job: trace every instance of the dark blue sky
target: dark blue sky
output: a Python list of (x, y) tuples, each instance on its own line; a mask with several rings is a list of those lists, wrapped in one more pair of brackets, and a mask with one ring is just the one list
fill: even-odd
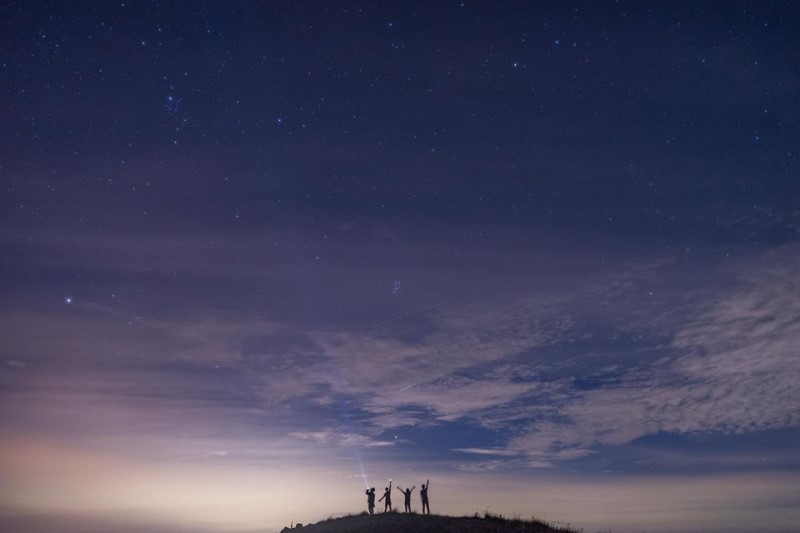
[(651, 6), (637, 2), (307, 2), (122, 2), (5, 2), (1, 10), (0, 203), (0, 447), (0, 474), (10, 490), (0, 493), (0, 524), (45, 530), (79, 512), (74, 529), (121, 527), (255, 531), (362, 510), (364, 485), (381, 486), (389, 477), (406, 487), (431, 479), (434, 511), (463, 515), (487, 509), (618, 531), (789, 531), (799, 520), (800, 375), (800, 163), (800, 5), (796, 2), (675, 2)]

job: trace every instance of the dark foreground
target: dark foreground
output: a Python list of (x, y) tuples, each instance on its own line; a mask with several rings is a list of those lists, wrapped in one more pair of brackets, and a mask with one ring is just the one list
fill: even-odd
[(383, 513), (372, 516), (364, 514), (333, 519), (292, 529), (285, 528), (284, 531), (311, 533), (368, 533), (391, 532), (416, 533), (575, 533), (574, 529), (553, 527), (545, 523), (534, 520), (507, 519), (487, 513), (483, 516), (463, 517), (393, 513)]

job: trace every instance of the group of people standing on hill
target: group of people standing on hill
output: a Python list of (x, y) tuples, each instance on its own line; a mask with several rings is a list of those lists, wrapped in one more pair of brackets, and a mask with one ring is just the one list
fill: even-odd
[[(430, 514), (430, 509), (429, 505), (428, 492), (430, 481), (426, 479), (426, 483), (421, 486), (420, 493), (423, 514)], [(416, 486), (404, 489), (396, 487), (404, 496), (404, 509), (406, 513), (411, 513), (411, 495)], [(384, 512), (392, 512), (391, 496), (392, 482), (390, 479), (389, 486), (385, 488), (385, 492), (379, 501), (384, 501)], [(369, 515), (373, 515), (375, 506), (376, 489), (373, 487), (366, 490)]]

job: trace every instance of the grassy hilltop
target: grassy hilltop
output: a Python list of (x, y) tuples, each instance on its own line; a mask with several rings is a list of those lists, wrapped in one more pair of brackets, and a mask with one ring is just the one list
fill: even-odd
[(285, 527), (283, 532), (322, 533), (377, 533), (382, 532), (423, 533), (576, 533), (575, 529), (554, 527), (542, 522), (534, 520), (508, 519), (487, 513), (482, 516), (476, 515), (472, 517), (456, 517), (436, 515), (394, 513), (381, 513), (370, 517), (366, 513), (327, 520), (317, 523), (291, 529)]

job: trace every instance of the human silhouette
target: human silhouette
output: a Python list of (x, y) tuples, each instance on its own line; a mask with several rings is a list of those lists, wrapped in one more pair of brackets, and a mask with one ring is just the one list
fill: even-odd
[(426, 480), (426, 484), (423, 484), (420, 490), (420, 493), (422, 505), (422, 514), (430, 514), (430, 511), (428, 495), (428, 490), (430, 482), (429, 480)]
[(386, 487), (383, 495), (379, 501), (385, 501), (384, 512), (391, 512), (392, 508), (391, 503), (391, 493), (392, 483), (390, 479), (389, 487)]
[(367, 496), (368, 510), (370, 515), (374, 515), (375, 501), (375, 488), (373, 487), (365, 491)]
[(397, 490), (404, 494), (404, 507), (406, 513), (411, 513), (411, 494), (415, 487), (408, 489), (408, 488), (404, 490), (397, 486)]

